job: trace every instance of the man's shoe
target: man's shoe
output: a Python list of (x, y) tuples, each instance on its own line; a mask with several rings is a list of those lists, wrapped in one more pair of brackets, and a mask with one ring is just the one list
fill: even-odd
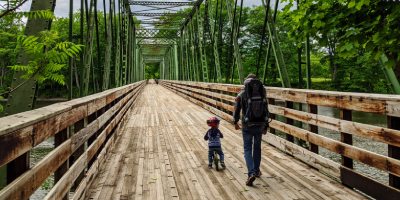
[(246, 185), (249, 186), (253, 186), (253, 182), (254, 182), (256, 178), (254, 175), (250, 175), (252, 176), (249, 176), (246, 182)]
[(255, 175), (258, 179), (259, 176), (260, 178), (262, 174), (261, 171), (259, 171), (255, 173)]
[(208, 168), (211, 169), (212, 169), (212, 164), (208, 164)]

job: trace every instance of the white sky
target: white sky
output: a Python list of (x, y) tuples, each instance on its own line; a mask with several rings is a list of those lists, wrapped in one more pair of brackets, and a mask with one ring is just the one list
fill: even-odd
[[(57, 0), (56, 2), (55, 15), (59, 17), (66, 17), (68, 16), (69, 8), (69, 0)], [(261, 0), (244, 0), (244, 5), (249, 7), (253, 6), (262, 5)], [(31, 4), (31, 0), (22, 6), (21, 10), (29, 10)], [(74, 10), (78, 10), (80, 7), (80, 0), (74, 0)], [(137, 8), (131, 5), (131, 9), (134, 11), (138, 11), (145, 8), (137, 5)], [(99, 8), (99, 10), (103, 10), (103, 2), (102, 0), (98, 0)], [(109, 0), (106, 0), (106, 7), (108, 7), (108, 4)], [(175, 1), (185, 1), (183, 0), (172, 0)], [(146, 8), (144, 9), (148, 9), (150, 8)], [(118, 0), (115, 1), (118, 2)]]

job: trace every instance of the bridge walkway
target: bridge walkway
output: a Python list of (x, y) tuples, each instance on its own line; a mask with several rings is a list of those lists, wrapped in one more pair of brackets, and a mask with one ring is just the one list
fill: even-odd
[(346, 187), (297, 160), (265, 143), (263, 144), (261, 169), (263, 173), (262, 177), (256, 180), (254, 187), (245, 187), (246, 173), (246, 167), (244, 163), (242, 141), (240, 131), (236, 131), (230, 123), (222, 121), (220, 128), (224, 134), (223, 147), (226, 158), (227, 169), (221, 171), (209, 170), (207, 166), (207, 144), (203, 139), (207, 126), (204, 121), (213, 114), (188, 101), (159, 85), (148, 84), (133, 109), (128, 113), (129, 117), (118, 137), (114, 147), (109, 153), (105, 163), (91, 184), (84, 198), (88, 199), (229, 199), (366, 199), (362, 195)]

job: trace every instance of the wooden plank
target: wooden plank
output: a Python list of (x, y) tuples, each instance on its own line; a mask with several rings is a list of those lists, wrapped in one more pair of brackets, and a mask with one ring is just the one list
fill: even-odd
[(359, 136), (392, 145), (400, 147), (400, 131), (398, 130), (359, 123), (346, 120), (342, 120), (331, 117), (321, 115), (313, 114), (295, 110), (269, 104), (269, 111), (274, 114), (281, 115), (287, 117), (306, 123), (329, 129), (335, 131), (340, 132), (344, 132), (350, 134)]
[(47, 155), (38, 163), (32, 168), (0, 191), (0, 199), (28, 199), (33, 192), (40, 187), (43, 182), (54, 172), (65, 162), (68, 157), (66, 155), (71, 155), (71, 142), (72, 141), (68, 140)]
[[(5, 126), (0, 126), (0, 146), (4, 146), (6, 151), (0, 151), (0, 166), (3, 166), (11, 161), (25, 153), (32, 148), (61, 131), (87, 116), (88, 116), (87, 107), (84, 103), (90, 102), (95, 98), (99, 98), (99, 94), (91, 95), (91, 96), (76, 100), (73, 100), (69, 102), (64, 102), (59, 105), (52, 105), (43, 109), (38, 111), (38, 114), (32, 116), (33, 112), (22, 113), (2, 118), (0, 121)], [(123, 88), (132, 87), (137, 84), (123, 87)], [(52, 108), (57, 106), (61, 108), (59, 109)], [(39, 112), (40, 111), (46, 111), (44, 112)], [(53, 112), (58, 114), (50, 113)], [(10, 122), (14, 121), (14, 123)]]
[(234, 111), (234, 107), (232, 105), (226, 104), (225, 103), (216, 101), (205, 96), (199, 95), (193, 92), (187, 91), (183, 89), (181, 89), (177, 87), (171, 86), (171, 87), (180, 92), (190, 96), (193, 97), (200, 99), (205, 102), (209, 103), (215, 106), (218, 106), (230, 111)]
[(342, 183), (351, 187), (356, 188), (362, 192), (363, 192), (374, 198), (378, 199), (393, 200), (398, 200), (400, 197), (400, 190), (388, 186), (371, 179), (360, 174), (352, 170), (345, 167), (341, 167), (341, 179)]
[[(10, 198), (20, 196), (24, 199), (29, 197), (42, 183), (47, 177), (57, 169), (72, 155), (74, 147), (73, 142), (74, 136), (69, 139), (51, 152), (29, 171), (7, 186), (7, 187), (0, 191), (0, 198)], [(126, 108), (130, 106), (130, 104), (126, 104), (125, 107)], [(86, 129), (82, 129), (82, 131)], [(126, 97), (129, 98), (129, 96)]]
[(390, 172), (396, 175), (400, 175), (400, 161), (392, 158), (371, 152), (366, 150), (337, 141), (320, 135), (315, 134), (306, 130), (296, 127), (274, 120), (270, 124), (271, 127), (299, 138), (310, 142), (322, 147), (331, 151), (345, 156), (359, 161), (363, 163), (382, 170)]
[[(400, 95), (371, 94), (329, 91), (286, 88), (266, 87), (267, 91), (267, 97), (287, 101), (291, 101), (300, 103), (311, 104), (319, 106), (335, 107), (335, 108), (352, 110), (356, 111), (377, 113), (400, 117)], [(187, 85), (193, 85), (204, 88), (213, 89), (217, 89), (222, 91), (238, 93), (241, 90), (242, 86), (238, 85), (221, 84), (213, 83), (187, 82), (183, 81), (161, 81), (164, 83), (173, 83)]]
[(339, 180), (340, 176), (340, 164), (336, 163), (333, 161), (323, 157), (313, 152), (303, 148), (293, 143), (285, 141), (285, 140), (275, 135), (268, 133), (262, 139), (275, 147), (288, 154), (293, 156), (298, 159), (326, 174), (338, 180)]
[[(135, 162), (136, 168), (131, 170), (137, 177), (122, 176), (127, 168), (131, 166), (130, 162), (121, 162), (122, 170), (114, 177), (118, 177), (114, 185), (104, 186), (102, 182), (96, 179), (108, 179), (110, 175), (104, 175), (104, 171), (109, 171), (116, 165), (107, 162), (99, 175), (88, 188), (88, 194), (86, 198), (98, 199), (109, 195), (100, 195), (101, 190), (115, 191), (116, 197), (118, 197), (120, 183), (129, 183), (129, 178), (135, 191), (130, 198), (147, 199), (153, 198), (158, 199), (198, 199), (202, 198), (215, 199), (320, 199), (362, 199), (361, 195), (342, 186), (314, 170), (306, 165), (279, 151), (275, 151), (272, 147), (264, 145), (262, 166), (263, 176), (255, 181), (255, 187), (245, 187), (246, 178), (242, 147), (242, 138), (238, 131), (233, 130), (232, 125), (223, 120), (220, 127), (224, 134), (223, 147), (226, 157), (227, 170), (218, 172), (207, 169), (207, 143), (202, 138), (207, 128), (204, 121), (211, 113), (187, 101), (187, 96), (178, 92), (160, 87), (147, 86), (140, 100), (130, 114), (127, 124), (128, 129), (121, 129), (115, 147), (124, 146), (129, 149), (120, 156), (136, 154), (138, 158)], [(120, 142), (123, 136), (137, 134), (142, 138), (133, 145), (129, 142)], [(323, 159), (319, 160), (310, 156), (310, 158), (317, 166), (329, 168)], [(136, 192), (137, 182), (142, 176), (141, 195)], [(316, 155), (303, 148), (304, 155)], [(143, 167), (138, 167), (141, 158)], [(107, 155), (115, 158), (115, 153)], [(120, 195), (121, 199), (125, 199), (125, 195)], [(181, 98), (175, 94), (182, 94)], [(142, 168), (142, 172), (137, 171)], [(203, 195), (198, 193), (203, 191)], [(144, 132), (147, 128), (148, 132)]]
[(205, 95), (220, 99), (222, 99), (229, 102), (234, 103), (235, 101), (235, 97), (219, 93), (216, 93), (211, 91), (198, 89), (194, 88), (179, 84), (176, 84), (172, 83), (171, 85), (175, 87), (176, 87), (190, 91)]

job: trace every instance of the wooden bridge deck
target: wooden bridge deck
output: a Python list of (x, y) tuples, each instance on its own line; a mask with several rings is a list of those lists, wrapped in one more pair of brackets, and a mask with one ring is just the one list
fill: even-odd
[(220, 129), (224, 133), (223, 148), (226, 158), (227, 170), (220, 172), (207, 169), (207, 143), (202, 139), (207, 127), (205, 120), (212, 114), (159, 85), (149, 84), (145, 88), (138, 102), (128, 114), (130, 115), (117, 140), (114, 147), (109, 153), (105, 163), (92, 183), (89, 190), (86, 194), (85, 199), (229, 199), (364, 199), (365, 197), (333, 180), (302, 163), (264, 143), (263, 142), (262, 164), (261, 169), (263, 173), (262, 177), (256, 180), (254, 187), (245, 187), (245, 181), (247, 176), (243, 155), (242, 139), (239, 131), (234, 130), (232, 125), (223, 120)]

